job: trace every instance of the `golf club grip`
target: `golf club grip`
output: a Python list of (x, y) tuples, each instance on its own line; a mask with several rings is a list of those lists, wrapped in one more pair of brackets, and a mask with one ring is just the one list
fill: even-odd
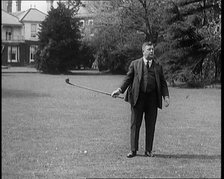
[[(67, 84), (78, 87), (84, 89), (95, 92), (103, 94), (110, 96), (111, 96), (111, 94), (107, 92), (99, 91), (100, 90), (91, 89), (87, 87), (82, 86), (70, 83), (69, 80), (65, 80)], [(119, 96), (116, 98), (124, 99), (124, 98)]]

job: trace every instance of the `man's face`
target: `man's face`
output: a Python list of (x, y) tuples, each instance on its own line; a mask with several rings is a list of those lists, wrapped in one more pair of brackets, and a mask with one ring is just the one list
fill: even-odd
[(143, 50), (143, 56), (147, 59), (153, 58), (154, 56), (154, 46), (152, 45), (146, 45), (144, 49)]

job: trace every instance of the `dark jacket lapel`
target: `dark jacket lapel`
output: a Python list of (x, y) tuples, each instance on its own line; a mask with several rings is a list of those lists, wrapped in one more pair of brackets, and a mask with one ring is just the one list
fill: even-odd
[(137, 69), (139, 81), (140, 83), (142, 76), (142, 72), (143, 62), (143, 58), (139, 59), (137, 66)]
[(156, 81), (157, 85), (160, 85), (159, 80), (159, 73), (157, 69), (157, 64), (154, 60), (153, 62), (154, 64), (153, 65), (153, 69), (154, 67)]

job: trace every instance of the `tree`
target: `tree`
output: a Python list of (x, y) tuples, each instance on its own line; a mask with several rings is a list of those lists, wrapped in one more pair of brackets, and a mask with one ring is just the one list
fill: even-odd
[(148, 40), (152, 40), (153, 42), (157, 42), (159, 34), (162, 16), (160, 15), (164, 14), (157, 11), (161, 10), (165, 3), (161, 0), (155, 3), (150, 1), (142, 1), (140, 0), (136, 1), (128, 0), (130, 1), (116, 0), (111, 1), (102, 1), (98, 2), (98, 1), (91, 2), (91, 9), (97, 14), (94, 22), (94, 26), (97, 30), (97, 32), (92, 40), (92, 43), (95, 50), (95, 55), (97, 58), (100, 70), (110, 69), (113, 72), (117, 72), (122, 73), (126, 72), (127, 68), (131, 61), (141, 56), (141, 46), (144, 41)]
[(81, 35), (79, 29), (79, 21), (74, 17), (75, 7), (71, 8), (67, 7), (64, 3), (59, 2), (58, 7), (54, 9), (53, 6), (51, 9), (45, 20), (40, 24), (41, 30), (38, 35), (39, 36), (40, 44), (39, 51), (36, 56), (37, 69), (46, 73), (63, 73), (67, 71), (72, 66), (76, 65), (77, 58), (79, 54), (80, 42)]
[(82, 67), (87, 68), (91, 68), (92, 66), (93, 61), (94, 63), (94, 55), (92, 47), (87, 43), (89, 42), (84, 41), (83, 40), (79, 49), (79, 52), (76, 63), (76, 68), (77, 66), (79, 70)]
[(122, 6), (122, 15), (124, 20), (123, 22), (126, 27), (126, 28), (134, 30), (143, 33), (145, 36), (145, 41), (152, 41), (153, 43), (157, 43), (160, 31), (164, 30), (161, 22), (162, 22), (164, 18), (164, 14), (163, 11), (167, 4), (167, 1), (163, 0), (151, 1), (153, 0), (126, 0), (124, 4)]
[[(164, 36), (164, 40), (157, 46), (160, 56), (159, 60), (163, 63), (165, 67), (164, 71), (166, 72), (168, 78), (172, 81), (175, 79), (181, 80), (189, 83), (190, 85), (194, 83), (196, 85), (204, 85), (206, 77), (203, 69), (206, 66), (204, 62), (210, 55), (214, 48), (214, 42), (206, 40), (207, 39), (211, 40), (211, 36), (205, 33), (202, 29), (207, 29), (210, 25), (211, 14), (214, 14), (214, 10), (217, 6), (218, 1), (192, 0), (180, 0), (178, 1), (172, 1), (168, 9), (167, 17), (167, 30)], [(220, 46), (219, 44), (219, 40), (216, 46)], [(207, 63), (207, 65), (211, 65), (211, 63)]]

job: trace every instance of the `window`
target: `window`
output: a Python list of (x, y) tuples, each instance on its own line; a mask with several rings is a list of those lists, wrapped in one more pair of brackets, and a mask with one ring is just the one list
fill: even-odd
[(37, 24), (31, 24), (31, 37), (36, 37), (37, 29)]
[(6, 30), (6, 40), (12, 40), (12, 28), (10, 27), (9, 26)]
[(30, 48), (30, 63), (33, 62), (34, 62), (34, 56), (36, 52), (38, 46), (36, 45), (31, 45)]
[(78, 21), (80, 22), (80, 28), (79, 28), (81, 32), (81, 35), (84, 36), (85, 26), (85, 21), (83, 20)]
[(92, 26), (93, 24), (93, 20), (91, 19), (89, 20), (88, 21), (89, 25)]
[(9, 64), (11, 62), (19, 62), (19, 47), (17, 46), (8, 46), (8, 60)]
[(80, 27), (83, 28), (84, 28), (85, 24), (84, 25), (84, 20), (80, 20)]
[(88, 21), (89, 28), (90, 36), (94, 36), (93, 27), (93, 20), (91, 19), (89, 20)]

